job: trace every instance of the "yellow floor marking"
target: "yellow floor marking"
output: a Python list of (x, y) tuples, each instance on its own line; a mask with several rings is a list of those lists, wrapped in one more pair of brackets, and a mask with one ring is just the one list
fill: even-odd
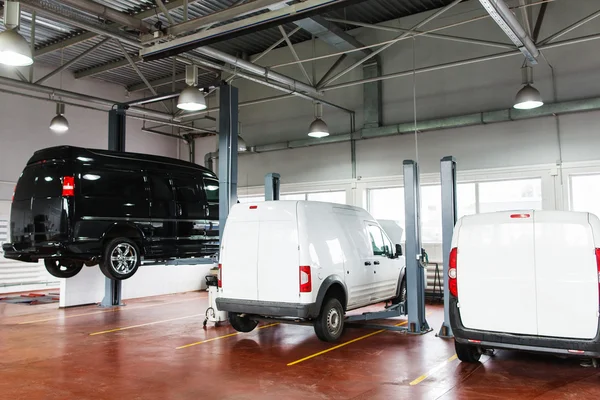
[(185, 319), (191, 318), (199, 316), (203, 316), (206, 314), (202, 313), (203, 314), (197, 314), (183, 317), (175, 318), (147, 323), (130, 326), (112, 329), (98, 332), (91, 333), (88, 335), (92, 336), (110, 333), (120, 331), (127, 330), (135, 328), (148, 326), (162, 323)]
[(410, 383), (411, 386), (417, 385), (426, 379), (430, 376), (434, 374), (444, 367), (449, 363), (457, 359), (457, 355), (455, 353), (453, 356), (443, 362), (439, 365), (419, 377), (411, 382)]
[(59, 320), (70, 318), (74, 318), (83, 316), (94, 315), (113, 312), (127, 310), (134, 310), (158, 306), (167, 305), (185, 302), (200, 299), (207, 298), (207, 296), (200, 296), (194, 298), (171, 302), (154, 304), (144, 305), (136, 307), (123, 307), (113, 308), (105, 310), (97, 311), (86, 313), (70, 315), (62, 315), (62, 316), (43, 319), (27, 321), (18, 323), (18, 325), (22, 325)]
[[(233, 333), (217, 337), (201, 341), (182, 346), (176, 347), (176, 350), (182, 349), (214, 341), (231, 337), (239, 335), (239, 334), (243, 332), (237, 332)], [(279, 325), (279, 323), (274, 323), (266, 325), (260, 326), (257, 328), (258, 330), (268, 328), (274, 326)]]
[[(310, 355), (306, 357), (292, 362), (287, 364), (287, 366), (292, 366), (329, 352), (345, 346), (353, 343), (367, 338), (378, 334), (386, 331), (386, 329), (382, 329), (371, 333), (351, 340), (314, 354)], [(409, 321), (403, 321), (400, 323), (393, 326), (399, 326), (406, 325)]]

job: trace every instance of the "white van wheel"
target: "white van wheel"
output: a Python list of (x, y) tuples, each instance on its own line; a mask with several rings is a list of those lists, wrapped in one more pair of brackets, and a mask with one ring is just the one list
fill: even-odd
[(316, 334), (320, 340), (328, 342), (334, 342), (340, 338), (344, 329), (344, 311), (340, 301), (336, 298), (330, 298), (325, 302), (320, 314), (314, 322), (314, 329)]
[(455, 341), (455, 350), (459, 360), (463, 362), (474, 363), (478, 362), (481, 356), (479, 350), (474, 346), (459, 343)]
[(248, 316), (241, 317), (240, 314), (231, 312), (229, 314), (229, 321), (231, 325), (236, 331), (241, 332), (247, 333), (253, 331), (256, 327), (258, 325), (258, 321), (251, 320)]

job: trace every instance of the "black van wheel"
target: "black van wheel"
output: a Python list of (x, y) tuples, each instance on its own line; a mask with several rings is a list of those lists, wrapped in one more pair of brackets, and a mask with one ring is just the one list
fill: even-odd
[(44, 264), (47, 270), (52, 276), (60, 278), (70, 278), (76, 275), (80, 272), (83, 267), (83, 262), (76, 261), (67, 259), (44, 259)]
[(121, 280), (127, 279), (134, 275), (138, 268), (141, 260), (139, 248), (132, 240), (125, 238), (116, 238), (108, 242), (105, 247), (102, 260), (100, 263), (100, 268), (104, 275), (110, 279)]
[(229, 321), (231, 325), (236, 331), (241, 332), (247, 333), (253, 331), (256, 327), (258, 325), (258, 321), (251, 320), (248, 316), (242, 316), (238, 313), (234, 313), (230, 312), (229, 315)]
[(325, 301), (320, 314), (314, 322), (314, 329), (317, 336), (320, 340), (327, 342), (335, 342), (340, 338), (344, 330), (344, 320), (345, 316), (343, 307), (338, 299), (333, 297)]
[(459, 360), (463, 362), (474, 363), (479, 362), (481, 355), (479, 351), (475, 346), (459, 343), (455, 341), (455, 350)]

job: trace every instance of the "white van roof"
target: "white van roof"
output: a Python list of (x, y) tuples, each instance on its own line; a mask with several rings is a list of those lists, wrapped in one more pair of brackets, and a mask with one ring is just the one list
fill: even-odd
[(270, 213), (294, 215), (298, 207), (303, 207), (309, 215), (311, 210), (322, 210), (327, 209), (333, 212), (349, 213), (354, 213), (360, 217), (370, 221), (376, 221), (366, 210), (359, 207), (334, 203), (330, 203), (314, 201), (296, 200), (281, 200), (279, 201), (273, 201), (250, 203), (242, 203), (234, 205), (227, 219), (238, 220), (247, 220), (249, 215), (256, 215), (256, 212), (252, 213), (249, 212), (259, 210), (259, 216), (263, 214), (260, 211), (264, 210)]

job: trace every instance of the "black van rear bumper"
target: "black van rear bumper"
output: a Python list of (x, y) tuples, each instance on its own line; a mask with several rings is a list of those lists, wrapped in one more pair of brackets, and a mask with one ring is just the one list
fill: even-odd
[(247, 300), (224, 298), (216, 298), (217, 309), (223, 311), (248, 314), (271, 317), (285, 317), (308, 318), (313, 318), (317, 316), (319, 311), (316, 303), (305, 304), (301, 303), (272, 302), (251, 300)]
[(2, 246), (5, 258), (26, 262), (36, 262), (40, 259), (51, 258), (59, 258), (63, 257), (86, 260), (92, 257), (77, 251), (72, 248), (74, 246), (65, 246), (64, 244), (57, 242), (44, 242), (42, 243), (36, 243), (35, 246), (23, 248), (18, 247), (13, 243), (4, 243)]
[(573, 339), (550, 337), (544, 337), (503, 333), (475, 330), (464, 327), (460, 315), (457, 298), (450, 298), (450, 321), (455, 340), (459, 343), (468, 344), (494, 349), (504, 349), (575, 356), (586, 357), (600, 357), (600, 326), (595, 338), (590, 340)]

